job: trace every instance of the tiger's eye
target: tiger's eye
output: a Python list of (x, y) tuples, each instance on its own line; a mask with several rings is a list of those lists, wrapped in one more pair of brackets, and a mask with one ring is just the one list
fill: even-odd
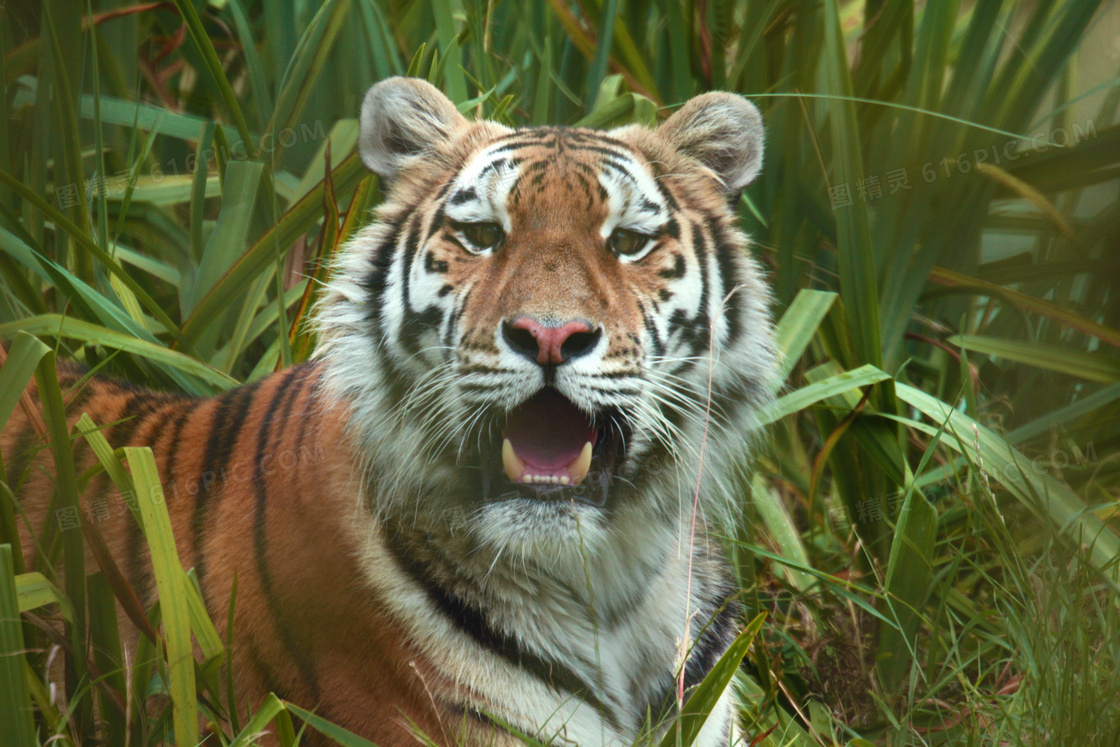
[(491, 249), (501, 242), (504, 235), (502, 227), (495, 223), (470, 223), (462, 226), (460, 230), (465, 238), (478, 249)]
[(625, 256), (637, 254), (643, 249), (651, 238), (650, 236), (628, 229), (616, 228), (609, 238), (609, 248), (614, 252), (619, 255)]

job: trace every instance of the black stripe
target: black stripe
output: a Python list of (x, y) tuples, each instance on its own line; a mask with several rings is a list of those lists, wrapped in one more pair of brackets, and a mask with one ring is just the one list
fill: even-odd
[(388, 287), (388, 277), (395, 259), (404, 223), (412, 217), (405, 215), (392, 225), (389, 236), (378, 247), (371, 261), (372, 269), (361, 284), (368, 295), (365, 302), (373, 338), (371, 344), (375, 353), (374, 357), (382, 379), (388, 387), (391, 402), (398, 402), (407, 390), (390, 356), (384, 353), (391, 345), (381, 311), (384, 304), (384, 297)]
[(700, 226), (691, 222), (690, 227), (695, 254), (702, 280), (701, 295), (695, 319), (708, 321), (711, 290), (711, 281), (708, 257), (708, 244)]
[[(65, 408), (68, 413), (82, 408), (88, 400), (93, 389), (91, 385), (92, 381), (86, 381), (72, 394), (70, 400), (66, 402)], [(78, 379), (66, 381), (65, 387), (69, 390), (78, 385)]]
[(458, 628), (482, 647), (494, 653), (513, 665), (526, 671), (555, 689), (571, 693), (594, 708), (603, 720), (617, 730), (621, 729), (618, 718), (603, 701), (599, 699), (578, 674), (559, 662), (547, 659), (524, 647), (516, 638), (494, 628), (482, 610), (441, 585), (428, 567), (407, 551), (405, 540), (395, 532), (387, 529), (385, 533), (386, 545), (403, 570), (423, 589), (435, 607)]
[[(150, 392), (142, 392), (129, 397), (122, 408), (122, 412), (118, 419), (120, 422), (112, 428), (110, 438), (116, 448), (132, 445), (133, 436), (148, 422), (149, 418), (158, 412), (169, 403), (170, 398)], [(142, 446), (146, 444), (139, 443), (134, 445)]]
[(256, 392), (260, 385), (259, 381), (239, 387), (225, 394), (220, 398), (209, 430), (207, 446), (196, 485), (196, 500), (192, 521), (193, 546), (195, 555), (195, 568), (200, 586), (205, 591), (206, 560), (203, 551), (203, 542), (211, 498), (220, 479), (224, 481), (224, 474)]
[[(734, 259), (735, 248), (729, 245), (727, 234), (717, 217), (709, 217), (708, 226), (715, 248), (717, 261), (722, 279), (722, 292), (724, 296), (731, 292), (737, 282), (736, 265)], [(727, 346), (734, 346), (738, 341), (742, 333), (742, 322), (743, 308), (746, 301), (741, 292), (735, 292), (728, 300), (725, 315), (728, 325)]]
[(287, 690), (279, 681), (274, 671), (263, 658), (254, 642), (251, 638), (247, 644), (249, 652), (249, 660), (256, 672), (259, 680), (265, 685), (265, 690), (271, 692), (282, 700), (292, 700)]
[[(454, 307), (448, 318), (442, 343), (445, 347), (444, 359), (450, 361), (457, 355), (452, 349), (461, 320), (462, 315), (476, 286), (470, 286), (460, 298), (456, 299)], [(454, 289), (449, 285), (444, 285), (449, 292)], [(440, 297), (444, 295), (441, 287)]]
[(419, 341), (422, 334), (430, 330), (438, 330), (442, 320), (442, 313), (438, 307), (430, 306), (419, 312), (413, 310), (411, 296), (411, 270), (419, 245), (419, 237), (422, 230), (421, 221), (415, 215), (410, 224), (405, 241), (401, 290), (403, 311), (399, 332), (399, 341), (406, 356), (413, 356), (419, 353)]
[(683, 255), (678, 251), (672, 254), (674, 264), (672, 268), (667, 269), (663, 269), (658, 272), (659, 277), (669, 280), (679, 279), (685, 276), (686, 270), (686, 264)]
[(637, 181), (631, 170), (631, 164), (620, 163), (613, 160), (604, 158), (598, 162), (603, 167), (605, 167), (615, 172), (621, 177), (637, 187)]
[(643, 305), (639, 304), (643, 320), (643, 324), (650, 338), (653, 355), (659, 357), (664, 356), (665, 352), (665, 347), (655, 323)]
[(666, 175), (661, 167), (660, 163), (656, 161), (648, 162), (654, 174), (654, 180), (659, 192), (667, 204), (669, 212), (674, 213), (679, 211), (678, 203), (666, 185), (662, 181)]
[(429, 241), (438, 230), (444, 226), (444, 220), (445, 216), (444, 207), (441, 203), (433, 213), (431, 218), (427, 225), (427, 229), (424, 233), (424, 242)]
[(419, 235), (421, 228), (419, 217), (414, 214), (407, 227), (404, 242), (401, 278), (401, 287), (400, 291), (402, 299), (403, 312), (406, 317), (410, 309), (411, 287), (410, 269), (419, 245)]
[(474, 187), (468, 187), (457, 191), (450, 199), (449, 202), (452, 206), (460, 205), (473, 200), (479, 199), (477, 193)]
[(699, 684), (711, 670), (730, 645), (735, 636), (734, 625), (739, 616), (740, 606), (734, 599), (735, 589), (725, 580), (717, 591), (716, 603), (719, 605), (714, 612), (707, 626), (700, 635), (693, 647), (685, 667), (684, 683), (686, 691)]
[[(268, 500), (267, 484), (264, 478), (264, 458), (268, 454), (273, 420), (278, 408), (287, 393), (287, 409), (308, 382), (306, 377), (298, 375), (299, 370), (294, 368), (286, 372), (270, 402), (257, 435), (257, 450), (253, 474), (256, 499), (254, 531), (254, 543), (256, 566), (267, 605), (285, 649), (292, 657), (312, 692), (312, 701), (318, 704), (320, 693), (316, 672), (313, 664), (299, 644), (289, 625), (274, 588), (268, 562), (267, 512)], [(275, 430), (281, 431), (285, 421), (281, 420)], [(290, 387), (298, 379), (299, 387)]]
[(669, 320), (669, 334), (679, 333), (679, 343), (689, 347), (688, 355), (697, 356), (709, 347), (709, 338), (711, 321), (708, 312), (711, 279), (708, 264), (708, 249), (706, 241), (697, 224), (690, 224), (691, 239), (699, 267), (701, 286), (701, 291), (696, 314), (690, 319), (682, 309), (675, 310)]
[(399, 222), (390, 224), (390, 232), (384, 241), (378, 246), (370, 260), (371, 269), (369, 273), (361, 282), (361, 287), (369, 294), (366, 303), (375, 329), (380, 329), (380, 320), (381, 298), (384, 293), (389, 273), (399, 238), (403, 219)]

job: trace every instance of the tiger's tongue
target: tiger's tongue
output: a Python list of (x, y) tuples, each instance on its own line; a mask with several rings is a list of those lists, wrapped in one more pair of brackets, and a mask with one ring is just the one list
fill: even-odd
[(558, 392), (550, 388), (534, 396), (511, 413), (503, 432), (503, 463), (508, 477), (515, 482), (545, 481), (579, 483), (590, 468), (590, 457), (597, 433), (589, 418)]

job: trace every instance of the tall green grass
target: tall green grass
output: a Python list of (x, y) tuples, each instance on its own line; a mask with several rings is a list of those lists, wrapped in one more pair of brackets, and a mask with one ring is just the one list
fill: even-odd
[[(58, 471), (58, 506), (71, 506), (89, 475), (75, 475), (69, 449), (86, 439), (118, 488), (139, 489), (155, 480), (149, 454), (130, 450), (127, 470), (90, 423), (69, 435), (61, 418), (54, 360), (69, 357), (151, 386), (211, 394), (306, 358), (314, 344), (305, 322), (330, 256), (358, 229), (382, 192), (354, 155), (360, 97), (378, 79), (404, 73), (430, 78), (469, 114), (515, 124), (648, 125), (698, 91), (726, 88), (753, 97), (767, 119), (767, 166), (738, 206), (776, 290), (785, 378), (770, 424), (771, 440), (742, 478), (746, 520), (727, 541), (741, 576), (749, 620), (766, 611), (739, 681), (747, 736), (761, 744), (1120, 744), (1117, 496), (1120, 489), (1120, 201), (1120, 78), (1082, 83), (1078, 50), (1116, 11), (1098, 0), (1046, 0), (1038, 3), (883, 0), (550, 1), (546, 3), (350, 0), (130, 4), (42, 2), (4, 4), (0, 26), (0, 334), (8, 354), (0, 373), (0, 419), (6, 421), (33, 375), (44, 398), (44, 424)], [(241, 725), (223, 665), (226, 646), (199, 608), (193, 577), (178, 565), (165, 520), (153, 503), (137, 515), (154, 552), (160, 603), (143, 611), (111, 563), (83, 566), (83, 545), (97, 542), (96, 523), (54, 536), (67, 572), (23, 566), (14, 494), (24, 476), (6, 473), (0, 497), (0, 561), (0, 717), (4, 745), (196, 743), (197, 714), (203, 714), (221, 744), (246, 744), (268, 724), (287, 746), (309, 727), (350, 745), (363, 742), (276, 698)], [(144, 631), (127, 681), (114, 602)], [(179, 654), (194, 636), (204, 660), (187, 667)]]

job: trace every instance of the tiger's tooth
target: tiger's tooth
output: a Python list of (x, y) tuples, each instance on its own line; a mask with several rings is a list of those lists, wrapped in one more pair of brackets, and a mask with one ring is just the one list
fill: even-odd
[(526, 470), (525, 464), (516, 454), (513, 448), (510, 440), (507, 438), (503, 440), (502, 453), (503, 466), (508, 477), (511, 481), (516, 482), (521, 481)]
[(575, 461), (570, 464), (568, 469), (570, 477), (572, 483), (577, 484), (581, 483), (586, 476), (590, 468), (592, 456), (592, 442), (586, 442), (579, 456)]

